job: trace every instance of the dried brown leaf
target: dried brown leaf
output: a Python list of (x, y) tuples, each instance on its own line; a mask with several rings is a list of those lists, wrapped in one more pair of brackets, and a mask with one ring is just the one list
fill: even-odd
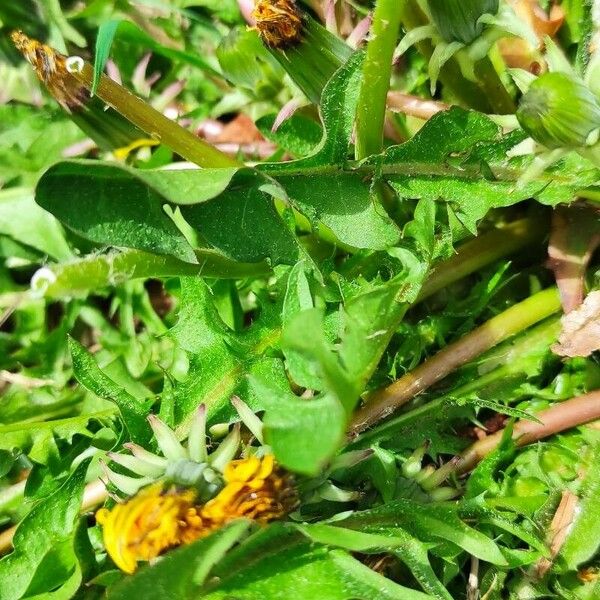
[(550, 547), (550, 559), (542, 558), (536, 566), (536, 574), (538, 578), (542, 578), (552, 566), (552, 562), (558, 554), (564, 543), (575, 515), (577, 505), (578, 497), (569, 490), (564, 490), (559, 504), (552, 520), (548, 534), (548, 539)]
[(568, 357), (587, 357), (593, 352), (600, 349), (600, 291), (594, 291), (589, 294), (580, 307), (563, 316), (561, 320), (562, 330), (557, 344), (552, 347), (552, 351), (559, 356)]

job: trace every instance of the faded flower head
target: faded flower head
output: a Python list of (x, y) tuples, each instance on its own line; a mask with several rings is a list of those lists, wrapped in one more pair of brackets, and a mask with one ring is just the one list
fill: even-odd
[(21, 31), (12, 31), (11, 38), (15, 46), (32, 66), (39, 79), (48, 89), (50, 93), (64, 109), (70, 112), (83, 106), (89, 98), (89, 93), (70, 72), (68, 66), (68, 58), (50, 47), (36, 40), (30, 38)]
[(255, 28), (263, 42), (271, 48), (282, 49), (292, 46), (300, 41), (302, 35), (303, 21), (302, 16), (294, 0), (257, 0), (251, 17), (255, 20)]

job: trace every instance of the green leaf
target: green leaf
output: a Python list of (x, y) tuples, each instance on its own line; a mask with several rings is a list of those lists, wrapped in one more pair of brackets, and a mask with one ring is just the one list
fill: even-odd
[(321, 600), (352, 600), (359, 598), (374, 600), (424, 600), (433, 598), (428, 595), (403, 587), (376, 573), (342, 550), (330, 550), (324, 546), (308, 542), (305, 537), (286, 526), (274, 524), (250, 537), (226, 556), (213, 570), (214, 579), (208, 580), (204, 591), (195, 597), (210, 600), (235, 598), (239, 600), (255, 600), (259, 599), (284, 600), (291, 598), (317, 598)]
[(187, 221), (200, 232), (207, 241), (226, 255), (238, 261), (255, 262), (268, 259), (275, 265), (280, 263), (292, 264), (299, 258), (299, 247), (296, 239), (278, 213), (269, 194), (254, 186), (233, 187), (209, 202), (182, 207), (182, 214)]
[(425, 591), (440, 600), (453, 600), (450, 594), (437, 577), (428, 559), (426, 546), (402, 529), (398, 528), (388, 530), (383, 534), (367, 533), (344, 528), (336, 525), (316, 524), (312, 525), (299, 525), (298, 529), (305, 535), (314, 541), (328, 545), (345, 549), (350, 551), (371, 554), (392, 553), (408, 566)]
[(73, 364), (74, 375), (84, 387), (98, 396), (109, 400), (117, 405), (121, 414), (124, 423), (130, 434), (132, 441), (141, 444), (147, 443), (151, 436), (151, 430), (146, 418), (149, 412), (147, 407), (131, 395), (102, 372), (92, 355), (78, 342), (72, 338), (69, 338), (69, 347)]
[(501, 129), (485, 115), (454, 107), (435, 116), (407, 143), (387, 149), (381, 167), (383, 176), (403, 198), (424, 199), (431, 201), (443, 200), (448, 203), (462, 224), (472, 233), (476, 233), (477, 223), (493, 208), (510, 206), (531, 197), (545, 204), (555, 205), (562, 202), (570, 202), (581, 188), (600, 182), (600, 172), (588, 162), (573, 155), (546, 171), (533, 177), (532, 182), (519, 183), (532, 161), (532, 156), (509, 159), (505, 153), (525, 138), (521, 131), (502, 136)]
[[(139, 170), (97, 161), (65, 161), (49, 169), (39, 182), (35, 201), (52, 213), (65, 225), (83, 237), (99, 244), (136, 249), (174, 257), (190, 263), (199, 263), (187, 239), (164, 210), (164, 204), (171, 204), (173, 209), (179, 206), (185, 219), (200, 232), (203, 238), (227, 255), (239, 261), (260, 262), (266, 257), (275, 263), (294, 263), (299, 255), (299, 246), (292, 233), (277, 212), (269, 192), (285, 197), (285, 192), (270, 179), (250, 169), (227, 168), (192, 170)], [(64, 188), (71, 189), (69, 205), (64, 202)]]
[(197, 52), (189, 52), (169, 47), (159, 43), (156, 39), (131, 22), (123, 20), (110, 20), (101, 24), (98, 30), (95, 52), (94, 75), (92, 93), (95, 93), (96, 89), (110, 53), (111, 47), (115, 39), (131, 44), (163, 56), (177, 62), (184, 62), (214, 75), (218, 75), (217, 71), (201, 58)]
[(198, 276), (221, 279), (236, 279), (269, 274), (270, 269), (267, 263), (241, 263), (234, 261), (211, 249), (200, 249), (196, 251), (197, 264), (182, 261), (173, 257), (149, 253), (137, 250), (114, 251), (99, 255), (89, 255), (83, 258), (56, 265), (50, 265), (41, 273), (46, 273), (48, 277), (37, 277), (33, 292), (48, 298), (72, 298), (85, 297), (89, 294), (128, 280), (163, 277)]
[(94, 68), (94, 72), (91, 93), (95, 94), (110, 53), (110, 49), (117, 29), (121, 21), (115, 20), (111, 20), (101, 24), (98, 30), (95, 49)]
[(227, 551), (244, 537), (249, 527), (249, 521), (238, 521), (222, 528), (210, 536), (171, 552), (155, 565), (146, 567), (134, 576), (127, 578), (109, 590), (107, 600), (126, 600), (142, 597), (148, 600), (192, 600), (200, 597), (198, 591), (206, 579), (212, 567), (221, 560)]
[[(325, 226), (343, 243), (355, 248), (385, 249), (395, 244), (400, 238), (400, 231), (371, 193), (362, 176), (343, 172), (341, 168), (346, 165), (354, 121), (361, 77), (361, 66), (365, 56), (360, 52), (353, 55), (343, 67), (339, 69), (327, 85), (322, 95), (321, 116), (324, 128), (323, 138), (313, 153), (305, 158), (287, 163), (265, 164), (259, 167), (261, 171), (273, 174), (285, 189), (293, 206), (307, 217), (315, 228)], [(314, 171), (318, 176), (304, 176), (305, 171)]]
[(301, 312), (285, 326), (282, 338), (282, 347), (284, 351), (288, 349), (304, 355), (307, 359), (313, 361), (317, 372), (322, 382), (322, 389), (332, 393), (344, 408), (347, 414), (350, 414), (355, 405), (360, 391), (343, 365), (338, 359), (324, 333), (323, 320), (323, 313), (318, 309), (310, 309)]
[(507, 562), (498, 544), (493, 540), (474, 528), (467, 525), (457, 516), (457, 507), (453, 505), (433, 504), (422, 504), (406, 499), (399, 499), (377, 508), (356, 513), (338, 524), (353, 528), (394, 528), (399, 527), (406, 530), (418, 539), (424, 542), (433, 542), (443, 540), (450, 542), (460, 548), (480, 559), (501, 566), (506, 566)]
[[(57, 260), (66, 260), (71, 258), (72, 254), (66, 241), (61, 227), (57, 221), (49, 214), (38, 206), (34, 201), (32, 191), (21, 188), (12, 188), (0, 191), (0, 233), (9, 236), (13, 239)], [(24, 214), (28, 218), (23, 218)]]
[[(164, 200), (158, 193), (145, 185), (141, 180), (134, 177), (131, 170), (97, 162), (74, 161), (60, 163), (48, 170), (39, 182), (36, 192), (36, 202), (55, 216), (66, 226), (85, 238), (99, 244), (133, 248), (159, 254), (170, 255), (191, 263), (197, 262), (193, 249), (163, 208)], [(64, 189), (69, 189), (69, 202), (64, 201)]]
[(271, 131), (275, 122), (276, 115), (272, 114), (261, 118), (256, 123), (257, 128), (259, 129), (265, 138), (276, 143), (279, 147), (297, 157), (303, 157), (312, 153), (323, 137), (323, 133), (322, 129), (318, 123), (308, 117), (301, 114), (296, 114), (287, 119), (278, 127), (276, 131)]
[(278, 463), (294, 472), (309, 475), (317, 475), (336, 452), (342, 444), (345, 436), (346, 416), (343, 406), (333, 394), (323, 394), (313, 399), (301, 399), (291, 393), (288, 386), (282, 387), (274, 385), (272, 381), (254, 376), (251, 380), (251, 384), (266, 410), (263, 420), (265, 441), (272, 449)]
[(190, 368), (185, 381), (176, 384), (173, 392), (175, 396), (175, 422), (179, 424), (181, 433), (187, 429), (189, 415), (202, 403), (206, 405), (210, 422), (231, 421), (236, 415), (230, 404), (231, 395), (238, 394), (255, 410), (261, 410), (262, 401), (252, 393), (247, 376), (252, 375), (267, 379), (275, 383), (285, 381), (285, 375), (279, 360), (264, 355), (265, 350), (279, 341), (280, 333), (278, 316), (269, 314), (265, 309), (261, 318), (245, 331), (237, 333), (228, 328), (219, 316), (210, 289), (200, 278), (181, 278), (181, 308), (177, 324), (171, 329), (170, 334), (190, 356)]
[(90, 421), (96, 421), (108, 424), (114, 417), (114, 410), (105, 410), (98, 412), (88, 413), (78, 416), (39, 422), (22, 421), (12, 424), (0, 425), (0, 449), (11, 451), (17, 449), (29, 455), (31, 459), (40, 464), (46, 464), (56, 450), (56, 438), (71, 441), (75, 435), (79, 435), (92, 438), (94, 434), (88, 428)]
[[(73, 588), (73, 581), (69, 581), (70, 576), (77, 577), (78, 564), (74, 549), (75, 525), (78, 517), (89, 459), (80, 464), (70, 477), (57, 491), (34, 507), (17, 528), (13, 541), (14, 551), (0, 560), (0, 600), (15, 600), (53, 591), (62, 586)], [(75, 587), (79, 586), (81, 573), (78, 580)]]

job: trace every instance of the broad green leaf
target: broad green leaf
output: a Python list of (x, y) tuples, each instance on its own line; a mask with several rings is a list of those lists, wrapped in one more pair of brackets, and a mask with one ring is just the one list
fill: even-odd
[(259, 410), (263, 403), (251, 392), (247, 375), (252, 375), (275, 382), (285, 381), (285, 374), (278, 360), (264, 355), (265, 350), (279, 341), (280, 333), (278, 317), (268, 315), (268, 310), (263, 311), (263, 316), (247, 330), (237, 333), (228, 328), (218, 314), (209, 288), (200, 278), (181, 278), (182, 293), (182, 303), (178, 322), (169, 333), (190, 356), (190, 368), (185, 381), (175, 384), (175, 422), (179, 424), (181, 433), (185, 431), (188, 416), (203, 402), (207, 407), (209, 420), (213, 422), (228, 421), (234, 418), (235, 414), (230, 405), (231, 395), (238, 394), (255, 410)]
[(312, 361), (323, 385), (323, 389), (333, 394), (344, 408), (348, 414), (352, 412), (360, 391), (349, 373), (338, 359), (324, 333), (323, 320), (323, 313), (318, 309), (310, 309), (298, 313), (286, 326), (283, 332), (282, 343), (283, 350), (290, 349), (297, 353), (303, 354), (308, 360)]
[(600, 172), (590, 163), (574, 155), (568, 157), (552, 168), (533, 177), (532, 181), (525, 183), (520, 182), (531, 162), (531, 156), (509, 159), (505, 153), (524, 139), (522, 131), (502, 136), (500, 128), (484, 115), (456, 107), (432, 117), (412, 139), (402, 145), (389, 148), (384, 155), (381, 167), (383, 176), (403, 198), (420, 198), (432, 201), (442, 200), (448, 203), (461, 223), (474, 234), (477, 223), (493, 208), (510, 206), (531, 197), (545, 204), (555, 205), (562, 202), (570, 202), (580, 189), (600, 183)]
[[(193, 249), (163, 208), (165, 201), (159, 194), (145, 185), (141, 180), (134, 178), (130, 170), (96, 162), (74, 161), (60, 163), (48, 170), (39, 182), (36, 192), (36, 202), (59, 219), (64, 225), (83, 237), (98, 244), (139, 249), (159, 254), (170, 255), (190, 263), (197, 263)], [(69, 189), (69, 202), (64, 201), (64, 189)]]
[(327, 168), (330, 173), (315, 177), (307, 177), (303, 175), (278, 176), (278, 180), (285, 189), (293, 206), (308, 218), (316, 230), (320, 226), (325, 226), (345, 245), (358, 249), (384, 250), (396, 244), (400, 239), (400, 231), (386, 213), (384, 208), (377, 204), (376, 196), (371, 191), (361, 175)]
[(74, 375), (84, 387), (98, 396), (111, 401), (118, 407), (125, 425), (128, 430), (133, 441), (140, 444), (146, 443), (151, 438), (151, 431), (146, 419), (148, 412), (148, 407), (131, 395), (107, 376), (100, 368), (90, 353), (79, 342), (69, 337), (69, 346), (72, 358)]
[(74, 548), (75, 525), (78, 517), (89, 459), (80, 464), (70, 477), (57, 491), (34, 507), (17, 528), (13, 541), (14, 551), (0, 560), (0, 600), (17, 600), (53, 591), (63, 585), (69, 586), (69, 578), (78, 568)]
[(292, 598), (317, 598), (321, 600), (354, 600), (358, 598), (372, 600), (421, 600), (432, 599), (429, 595), (403, 587), (376, 573), (342, 550), (331, 550), (324, 546), (310, 543), (304, 536), (288, 527), (274, 524), (252, 536), (228, 554), (212, 571), (213, 580), (208, 580), (205, 589), (196, 597), (211, 600), (235, 598), (239, 600), (288, 600)]
[(286, 191), (293, 206), (306, 216), (317, 229), (323, 225), (345, 244), (356, 248), (385, 249), (395, 244), (400, 238), (400, 231), (379, 204), (361, 175), (343, 172), (342, 168), (346, 165), (354, 121), (361, 77), (361, 67), (364, 55), (359, 52), (352, 56), (344, 66), (339, 69), (327, 85), (322, 96), (321, 113), (324, 129), (323, 138), (313, 153), (308, 157), (287, 163), (267, 164), (259, 166), (261, 171), (275, 175)]
[[(164, 210), (164, 205), (180, 206), (184, 218), (201, 233), (202, 237), (222, 252), (236, 260), (258, 263), (267, 257), (274, 263), (294, 263), (299, 255), (298, 243), (276, 210), (269, 192), (285, 197), (285, 193), (272, 180), (250, 169), (140, 170), (97, 161), (65, 161), (49, 169), (39, 182), (35, 201), (56, 216), (62, 223), (82, 236), (99, 244), (136, 249), (174, 257), (193, 264), (199, 261), (187, 240)], [(71, 203), (65, 205), (63, 195), (65, 187), (71, 189)]]
[(342, 444), (345, 436), (346, 416), (343, 406), (333, 394), (324, 394), (312, 399), (301, 399), (290, 392), (289, 386), (277, 387), (271, 380), (254, 376), (251, 380), (251, 384), (266, 410), (263, 420), (265, 441), (272, 449), (278, 463), (294, 472), (310, 475), (317, 475)]
[(182, 214), (187, 221), (200, 232), (206, 241), (234, 260), (245, 262), (258, 262), (268, 258), (274, 264), (293, 264), (299, 257), (300, 252), (298, 242), (280, 216), (274, 206), (272, 197), (255, 185), (238, 186), (233, 186), (218, 197), (209, 202), (182, 207)]
[(178, 549), (170, 553), (155, 565), (145, 567), (133, 577), (129, 577), (109, 590), (107, 600), (127, 600), (140, 597), (150, 600), (194, 600), (200, 597), (199, 589), (206, 579), (212, 567), (221, 560), (227, 551), (244, 537), (249, 527), (248, 521), (238, 521), (222, 528), (210, 536)]

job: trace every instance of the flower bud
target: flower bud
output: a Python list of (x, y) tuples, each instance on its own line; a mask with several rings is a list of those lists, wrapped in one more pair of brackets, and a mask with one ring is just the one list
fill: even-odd
[(442, 37), (449, 43), (454, 42), (460, 42), (466, 45), (472, 43), (482, 32), (485, 26), (478, 20), (485, 14), (495, 15), (499, 9), (499, 0), (427, 0), (431, 16)]
[(522, 98), (516, 115), (521, 126), (534, 140), (548, 148), (579, 148), (593, 144), (597, 141), (600, 130), (600, 106), (596, 98), (584, 83), (564, 73), (556, 72), (542, 75), (532, 83), (528, 91)]

